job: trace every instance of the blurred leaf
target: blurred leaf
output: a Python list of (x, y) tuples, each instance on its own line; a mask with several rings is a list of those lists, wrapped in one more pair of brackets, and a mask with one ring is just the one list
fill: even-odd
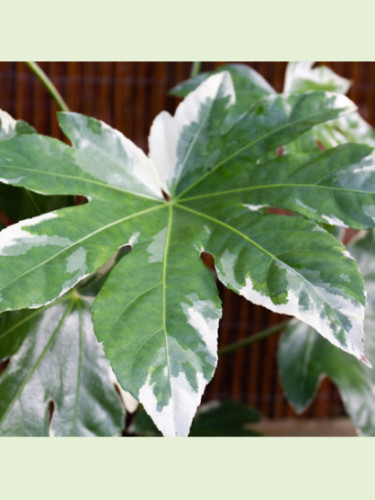
[[(355, 110), (355, 112), (323, 124), (316, 125), (313, 129), (302, 135), (295, 141), (288, 144), (285, 148), (285, 152), (312, 152), (318, 149), (327, 149), (336, 147), (342, 144), (353, 142), (363, 143), (375, 148), (375, 132), (372, 126), (370, 125)], [(335, 73), (326, 66), (320, 66), (313, 68), (313, 63), (309, 62), (291, 62), (287, 66), (284, 89), (284, 93), (300, 93), (311, 92), (319, 90), (329, 91), (346, 94), (350, 88), (351, 82)]]
[(261, 420), (261, 414), (255, 409), (244, 404), (232, 401), (214, 401), (201, 406), (193, 422), (191, 430), (190, 436), (257, 436), (261, 434), (256, 431), (249, 429), (248, 426)]
[(285, 76), (284, 93), (291, 93), (295, 92), (302, 93), (310, 91), (329, 91), (343, 94), (347, 93), (351, 85), (351, 81), (338, 75), (330, 68), (324, 65), (313, 68), (313, 62), (290, 62), (287, 67)]
[[(298, 413), (304, 411), (313, 400), (322, 378), (326, 375), (337, 385), (347, 412), (361, 435), (375, 436), (375, 370), (365, 366), (353, 357), (348, 355), (330, 344), (312, 329), (303, 323), (293, 320), (283, 334), (279, 344), (278, 359), (281, 381), (286, 395), (289, 401)], [(350, 249), (351, 253), (357, 261), (364, 277), (368, 296), (365, 319), (365, 348), (368, 359), (375, 367), (375, 233), (372, 231), (356, 240)]]
[[(261, 420), (261, 414), (256, 410), (244, 404), (232, 401), (212, 401), (201, 405), (193, 421), (189, 437), (212, 437), (261, 436), (258, 432), (248, 428), (250, 424), (256, 423)], [(141, 406), (137, 412), (128, 431), (131, 434), (142, 436), (161, 436), (161, 434), (157, 429), (150, 418)]]
[(0, 358), (3, 368), (0, 372), (0, 436), (120, 436), (124, 427), (125, 411), (115, 388), (109, 364), (94, 334), (91, 321), (90, 300), (73, 292), (53, 304), (36, 310), (27, 310), (3, 313), (0, 317)]

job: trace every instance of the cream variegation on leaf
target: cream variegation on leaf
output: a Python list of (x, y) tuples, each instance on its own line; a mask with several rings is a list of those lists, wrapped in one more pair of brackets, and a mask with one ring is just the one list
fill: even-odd
[[(375, 377), (374, 370), (365, 366), (352, 356), (334, 347), (318, 334), (314, 329), (303, 323), (293, 319), (288, 326), (283, 334), (279, 343), (278, 358), (281, 380), (286, 395), (289, 401), (298, 413), (302, 412), (313, 400), (321, 380), (327, 375), (337, 386), (346, 410), (360, 435), (369, 436), (375, 436)], [(373, 230), (367, 233), (361, 232), (351, 243), (349, 248), (352, 255), (356, 258), (365, 281), (368, 298), (365, 314), (365, 341), (366, 351), (371, 363), (375, 363), (375, 344), (374, 339), (375, 317), (375, 262), (374, 258), (375, 246), (375, 235)]]
[[(297, 317), (314, 327), (333, 344), (363, 360), (362, 330), (365, 291), (356, 263), (341, 244), (317, 224), (329, 218), (357, 228), (375, 226), (375, 196), (372, 148), (362, 145), (345, 145), (325, 153), (285, 156), (272, 161), (265, 160), (269, 154), (317, 125), (352, 112), (356, 107), (344, 96), (323, 92), (283, 96), (271, 93), (234, 115), (236, 96), (230, 74), (224, 71), (207, 79), (179, 105), (174, 116), (162, 112), (151, 126), (149, 157), (122, 135), (98, 120), (74, 113), (59, 113), (59, 124), (73, 146), (39, 135), (22, 136), (0, 143), (0, 177), (7, 182), (44, 194), (83, 195), (89, 202), (16, 224), (0, 232), (0, 310), (36, 307), (54, 300), (103, 265), (120, 247), (131, 246), (131, 250), (116, 263), (94, 302), (93, 317), (95, 331), (122, 387), (139, 401), (165, 436), (186, 436), (207, 382), (212, 378), (217, 362), (217, 333), (222, 310), (214, 278), (200, 258), (202, 250), (213, 255), (218, 278), (228, 287), (258, 304)], [(267, 213), (265, 206), (288, 208), (297, 215), (289, 217)], [(257, 81), (262, 94), (270, 93)], [(366, 183), (360, 180), (366, 170)]]

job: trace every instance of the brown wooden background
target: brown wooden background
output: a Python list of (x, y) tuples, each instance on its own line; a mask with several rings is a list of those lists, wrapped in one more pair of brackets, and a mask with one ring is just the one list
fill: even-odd
[[(58, 88), (71, 110), (84, 113), (102, 120), (121, 131), (143, 149), (147, 151), (147, 137), (153, 118), (164, 109), (173, 112), (178, 101), (167, 95), (167, 90), (190, 76), (191, 64), (184, 62), (46, 62), (40, 64)], [(276, 362), (277, 334), (249, 347), (224, 356), (220, 359), (217, 371), (203, 399), (228, 398), (245, 402), (257, 408), (268, 418), (281, 418), (294, 416), (294, 412), (286, 402), (279, 383)], [(57, 107), (40, 82), (23, 63), (0, 62), (0, 107), (19, 119), (23, 119), (31, 124), (41, 133), (63, 138), (56, 121)], [(230, 291), (220, 288), (224, 309), (218, 344), (222, 346), (257, 332), (280, 321), (280, 316), (250, 304)], [(336, 62), (327, 64), (341, 75), (351, 79), (353, 83), (349, 96), (356, 102), (363, 117), (375, 126), (375, 63)], [(343, 414), (343, 408), (336, 390), (329, 380), (324, 380), (321, 386), (316, 400), (301, 418), (336, 416)], [(263, 75), (278, 91), (282, 91), (286, 62), (247, 62), (252, 67)], [(218, 62), (203, 63), (202, 70), (211, 70), (224, 63)]]

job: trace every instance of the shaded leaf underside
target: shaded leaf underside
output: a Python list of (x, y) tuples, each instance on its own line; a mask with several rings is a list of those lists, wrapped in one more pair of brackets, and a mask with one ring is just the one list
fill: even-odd
[(0, 435), (33, 436), (106, 436), (120, 435), (124, 426), (124, 409), (114, 386), (109, 365), (100, 346), (95, 337), (91, 321), (90, 307), (86, 301), (73, 296), (68, 296), (55, 304), (41, 309), (6, 313), (1, 316), (0, 360), (9, 360), (0, 375)]

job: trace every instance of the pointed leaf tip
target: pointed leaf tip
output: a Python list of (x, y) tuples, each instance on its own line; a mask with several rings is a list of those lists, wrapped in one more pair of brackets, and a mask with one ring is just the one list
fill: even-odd
[(373, 369), (373, 365), (372, 364), (365, 355), (363, 355), (360, 357), (360, 361), (368, 367), (368, 368)]

